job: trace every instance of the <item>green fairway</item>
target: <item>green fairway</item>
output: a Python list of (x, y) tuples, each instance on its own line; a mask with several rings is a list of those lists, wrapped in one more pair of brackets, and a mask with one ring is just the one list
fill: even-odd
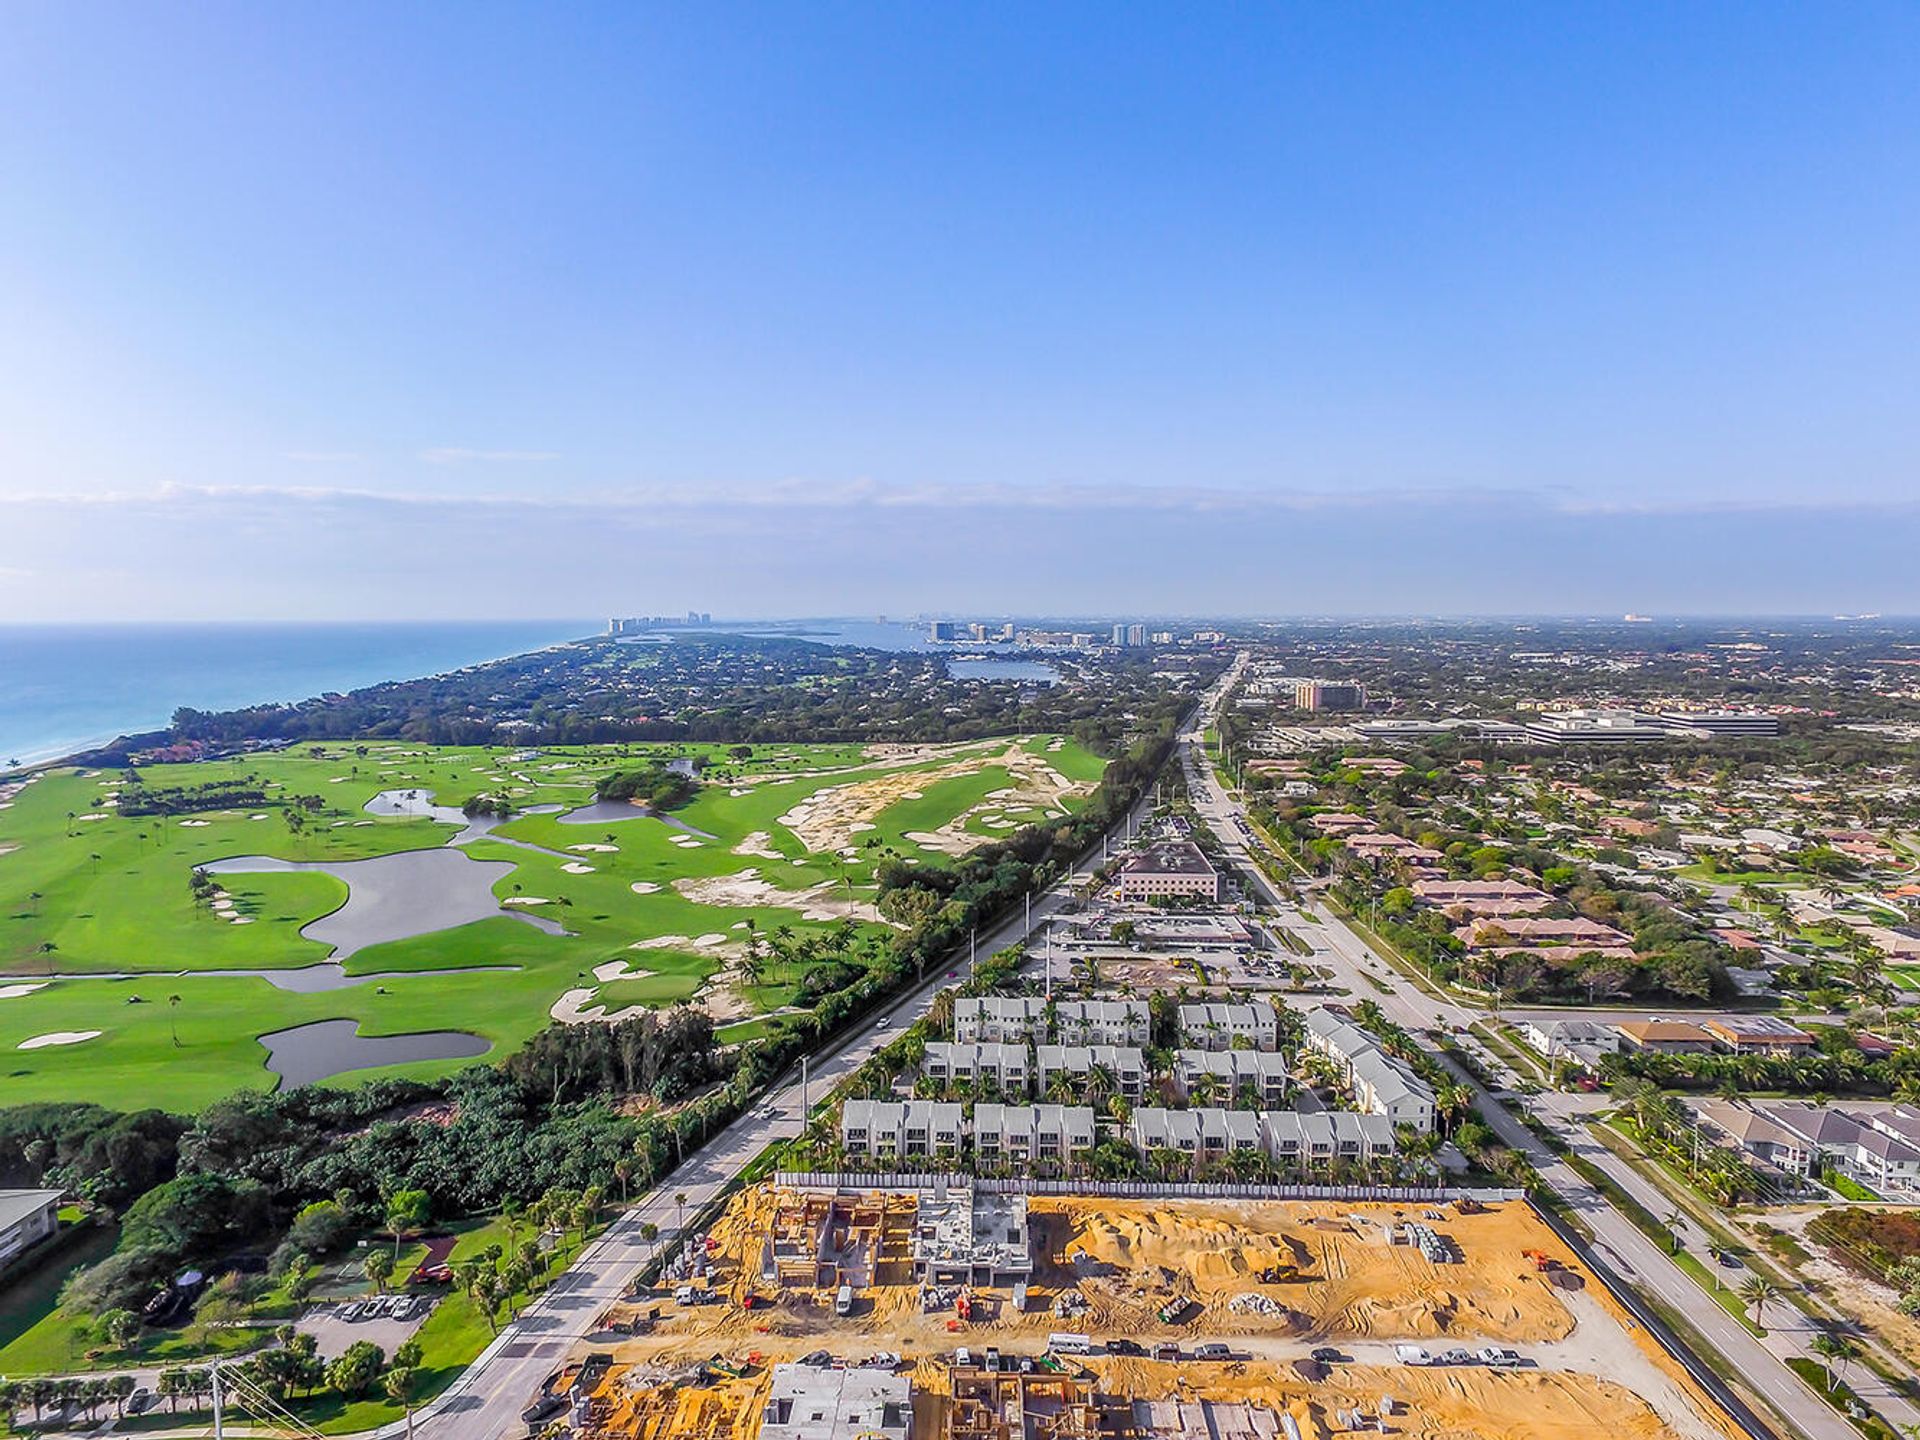
[[(356, 1020), (364, 1037), (458, 1028), (485, 1038), (498, 1058), (559, 1014), (595, 1016), (695, 999), (737, 1027), (793, 1001), (805, 968), (769, 961), (753, 984), (736, 972), (749, 936), (826, 934), (850, 916), (862, 937), (888, 933), (872, 909), (874, 866), (894, 855), (929, 864), (1085, 799), (1103, 763), (1069, 739), (1042, 736), (928, 748), (780, 745), (737, 756), (724, 745), (580, 747), (516, 754), (494, 748), (335, 743), (226, 760), (142, 767), (144, 792), (181, 796), (206, 785), (243, 786), (243, 798), (222, 808), (157, 816), (120, 815), (115, 802), (138, 792), (123, 772), (48, 772), (0, 808), (0, 1067), (9, 1100), (74, 1099), (192, 1111), (239, 1087), (273, 1087), (259, 1035), (320, 1020)], [(340, 877), (316, 871), (217, 874), (196, 894), (194, 867), (246, 855), (325, 865), (448, 847), (461, 828), (431, 819), (368, 814), (366, 804), (383, 791), (413, 791), (454, 809), (476, 796), (504, 797), (521, 813), (454, 852), (508, 866), (459, 923), (362, 944), (344, 959), (345, 974), (379, 979), (305, 994), (243, 971), (285, 972), (327, 960), (331, 946), (300, 931), (320, 919), (339, 927), (370, 908)], [(561, 813), (593, 803), (596, 777), (674, 758), (706, 761), (700, 792), (667, 821), (638, 810), (572, 824)], [(436, 1060), (350, 1071), (343, 1080), (382, 1074), (441, 1076), (471, 1060)], [(419, 906), (405, 893), (395, 908), (405, 926)], [(945, 853), (907, 836), (941, 833)], [(548, 933), (514, 916), (537, 917), (565, 933)]]

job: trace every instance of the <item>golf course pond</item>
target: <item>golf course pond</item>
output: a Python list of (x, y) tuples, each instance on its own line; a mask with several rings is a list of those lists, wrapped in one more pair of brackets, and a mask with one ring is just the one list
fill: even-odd
[(457, 1030), (418, 1032), (386, 1036), (361, 1036), (358, 1021), (334, 1018), (261, 1035), (258, 1039), (268, 1052), (267, 1068), (281, 1077), (280, 1089), (288, 1089), (358, 1070), (421, 1061), (479, 1057), (491, 1048), (490, 1042), (480, 1036)]
[(318, 871), (345, 883), (349, 897), (338, 909), (301, 927), (302, 936), (332, 946), (329, 960), (340, 962), (366, 947), (450, 929), (495, 916), (509, 916), (555, 936), (567, 933), (559, 923), (500, 903), (491, 888), (515, 870), (511, 862), (478, 860), (458, 848), (431, 848), (349, 861), (290, 861), (257, 854), (209, 862), (200, 868), (217, 875)]

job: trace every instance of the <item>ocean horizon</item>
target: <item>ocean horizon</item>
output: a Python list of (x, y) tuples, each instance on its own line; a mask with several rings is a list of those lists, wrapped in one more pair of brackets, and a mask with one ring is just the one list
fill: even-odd
[(59, 759), (124, 735), (164, 728), (177, 708), (226, 709), (261, 703), (292, 702), (329, 692), (434, 674), (602, 633), (604, 620), (464, 622), (273, 622), (0, 624), (0, 768)]

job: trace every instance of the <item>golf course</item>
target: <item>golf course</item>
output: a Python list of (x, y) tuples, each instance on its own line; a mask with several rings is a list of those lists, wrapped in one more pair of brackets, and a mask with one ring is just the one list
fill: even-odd
[[(499, 1058), (549, 1022), (580, 1023), (688, 1001), (710, 1011), (723, 1043), (755, 1035), (813, 997), (806, 976), (821, 965), (843, 975), (894, 933), (875, 908), (874, 869), (887, 859), (936, 866), (1029, 822), (1078, 807), (1094, 789), (1104, 762), (1069, 738), (1044, 735), (945, 745), (631, 745), (537, 749), (338, 742), (128, 770), (54, 769), (0, 785), (0, 1070), (13, 1103), (50, 1099), (192, 1111), (240, 1088), (389, 1075), (436, 1077), (482, 1056)], [(600, 789), (609, 776), (672, 776), (679, 792), (664, 811)]]

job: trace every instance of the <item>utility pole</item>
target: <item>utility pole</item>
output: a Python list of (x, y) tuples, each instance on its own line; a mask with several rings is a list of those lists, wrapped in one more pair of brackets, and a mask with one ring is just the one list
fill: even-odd
[(1023, 937), (1030, 934), (1032, 929), (1031, 912), (1031, 905), (1032, 893), (1029, 889), (1023, 897), (1024, 903)]
[(220, 1364), (217, 1360), (210, 1365), (214, 1424), (214, 1440), (224, 1440), (224, 1397)]
[(1053, 933), (1050, 926), (1046, 941), (1045, 968), (1045, 997), (1050, 1003), (1052, 994), (1053, 974)]
[(970, 929), (969, 948), (969, 981), (974, 978), (977, 967), (977, 925)]
[(804, 1136), (808, 1128), (810, 1116), (809, 1057), (803, 1054), (801, 1058), (801, 1081), (802, 1097), (800, 1111), (801, 1132)]

